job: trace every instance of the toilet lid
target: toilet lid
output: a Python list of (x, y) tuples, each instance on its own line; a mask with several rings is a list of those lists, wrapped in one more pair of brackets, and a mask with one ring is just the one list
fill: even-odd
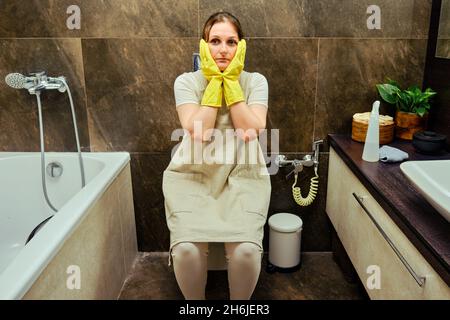
[(271, 216), (268, 221), (270, 228), (271, 228), (279, 232), (294, 232), (302, 228), (302, 220), (297, 216), (293, 214), (287, 213), (278, 213)]

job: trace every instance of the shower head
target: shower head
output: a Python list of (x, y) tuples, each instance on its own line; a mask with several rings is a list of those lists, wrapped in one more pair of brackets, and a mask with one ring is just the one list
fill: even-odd
[(56, 78), (52, 77), (48, 77), (45, 72), (38, 72), (36, 73), (31, 73), (28, 77), (23, 75), (19, 73), (12, 73), (8, 74), (5, 78), (5, 82), (11, 87), (17, 89), (27, 89), (30, 94), (34, 94), (38, 91), (45, 90), (57, 89), (61, 92), (64, 92), (66, 90), (65, 83), (65, 77), (58, 77)]
[(13, 88), (17, 89), (21, 89), (25, 87), (25, 83), (27, 82), (27, 77), (19, 73), (9, 73), (5, 78), (5, 80), (6, 84)]

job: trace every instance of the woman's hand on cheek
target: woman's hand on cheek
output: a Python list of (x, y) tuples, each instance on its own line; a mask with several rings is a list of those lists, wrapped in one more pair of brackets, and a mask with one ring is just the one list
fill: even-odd
[(245, 62), (246, 48), (246, 41), (243, 39), (239, 41), (237, 50), (235, 55), (232, 60), (228, 66), (224, 71), (224, 76), (229, 77), (235, 77), (239, 75), (242, 71), (244, 67)]
[(237, 102), (245, 101), (244, 94), (239, 82), (239, 77), (244, 67), (245, 58), (246, 50), (246, 41), (243, 39), (239, 41), (239, 42), (236, 54), (230, 64), (223, 73), (223, 79), (225, 100), (228, 107), (229, 107)]
[(232, 60), (224, 72), (221, 72), (215, 61), (212, 57), (207, 43), (201, 38), (200, 45), (201, 69), (205, 77), (209, 82), (202, 99), (202, 105), (221, 107), (222, 95), (225, 96), (226, 105), (229, 106), (237, 102), (244, 101), (244, 94), (239, 82), (239, 77), (244, 67), (246, 48), (246, 41), (243, 39), (239, 41), (236, 53)]
[(219, 69), (217, 65), (211, 55), (208, 44), (202, 38), (200, 41), (200, 47), (201, 69), (204, 76), (209, 82), (204, 92), (202, 99), (201, 104), (205, 106), (216, 107), (222, 107), (223, 87), (222, 89), (223, 79), (222, 74)]
[(205, 75), (211, 75), (215, 74), (220, 73), (220, 71), (215, 61), (212, 56), (207, 42), (203, 39), (201, 39), (200, 42), (200, 48), (201, 68), (202, 70)]

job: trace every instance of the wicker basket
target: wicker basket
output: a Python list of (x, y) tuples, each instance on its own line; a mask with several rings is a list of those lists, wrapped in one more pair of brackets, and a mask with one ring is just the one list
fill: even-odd
[[(353, 115), (352, 126), (352, 139), (359, 142), (365, 142), (368, 126), (370, 116), (370, 112), (363, 113), (357, 113)], [(393, 141), (395, 124), (392, 117), (383, 115), (379, 115), (379, 134), (380, 144), (388, 144)]]

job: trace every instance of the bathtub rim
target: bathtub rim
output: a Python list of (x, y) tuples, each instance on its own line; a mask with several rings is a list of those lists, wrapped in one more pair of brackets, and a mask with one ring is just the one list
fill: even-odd
[[(82, 152), (82, 157), (103, 161), (105, 166), (91, 181), (61, 208), (58, 215), (56, 215), (45, 224), (46, 232), (38, 232), (33, 239), (27, 244), (4, 270), (0, 275), (0, 300), (6, 300), (21, 299), (31, 287), (51, 261), (57, 254), (85, 218), (88, 211), (104, 193), (131, 160), (129, 152)], [(0, 160), (17, 156), (40, 156), (40, 152), (0, 152)], [(65, 155), (78, 156), (77, 152), (46, 152), (46, 156), (58, 156)], [(30, 265), (30, 261), (35, 262)]]

